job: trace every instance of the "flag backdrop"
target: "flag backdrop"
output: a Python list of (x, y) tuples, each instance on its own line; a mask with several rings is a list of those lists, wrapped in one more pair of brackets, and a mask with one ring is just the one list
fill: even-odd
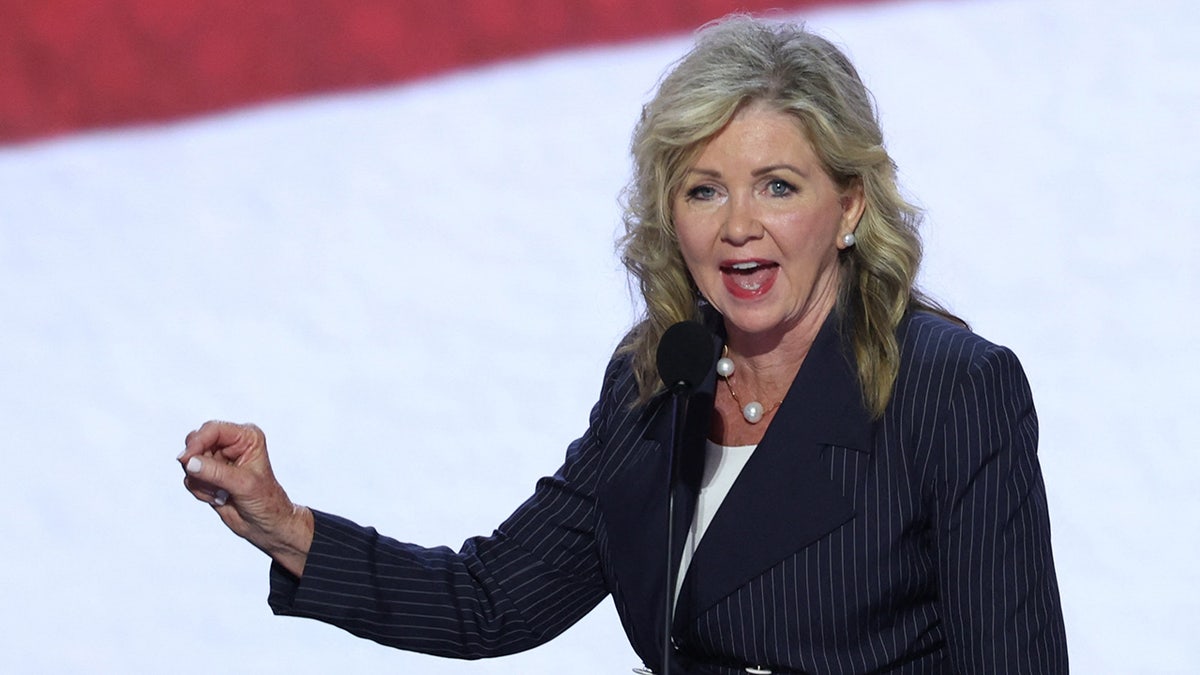
[[(183, 491), (176, 457), (186, 432), (210, 417), (257, 422), (266, 430), (278, 476), (296, 501), (339, 513), (407, 540), (452, 546), (490, 529), (557, 467), (567, 443), (583, 430), (608, 355), (637, 314), (614, 251), (632, 124), (664, 69), (687, 49), (690, 30), (736, 6), (729, 2), (516, 2), (50, 0), (0, 3), (0, 419), (6, 449), (0, 479), (0, 672), (217, 672), (626, 673), (637, 664), (609, 603), (541, 650), (488, 662), (451, 662), (389, 650), (317, 623), (272, 617), (265, 603), (268, 562)], [(873, 91), (906, 191), (927, 210), (924, 285), (989, 339), (1013, 347), (1026, 365), (1038, 404), (1055, 548), (1074, 669), (1081, 673), (1186, 673), (1199, 661), (1200, 589), (1193, 566), (1200, 552), (1200, 445), (1195, 438), (1200, 238), (1199, 9), (1186, 0), (930, 0), (922, 2), (790, 3), (782, 11), (846, 47)]]

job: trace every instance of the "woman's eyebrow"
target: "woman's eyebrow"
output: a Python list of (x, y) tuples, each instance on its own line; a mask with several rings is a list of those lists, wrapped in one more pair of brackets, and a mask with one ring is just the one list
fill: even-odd
[(793, 165), (785, 163), (775, 164), (756, 169), (752, 172), (752, 176), (756, 177), (783, 169), (788, 170), (802, 177), (806, 177), (809, 175), (806, 172)]

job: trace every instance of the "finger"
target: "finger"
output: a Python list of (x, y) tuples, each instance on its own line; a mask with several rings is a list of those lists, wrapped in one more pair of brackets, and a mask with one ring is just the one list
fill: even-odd
[(250, 450), (257, 448), (265, 448), (265, 437), (260, 429), (252, 424), (238, 424), (221, 421), (210, 421), (203, 424), (200, 428), (189, 433), (185, 439), (185, 449), (176, 459), (186, 466), (192, 457), (204, 454), (219, 453), (231, 460), (236, 460)]
[(221, 421), (213, 420), (203, 423), (201, 427), (189, 433), (185, 441), (185, 447), (189, 454), (214, 451), (238, 442), (242, 439), (242, 425)]
[(215, 508), (225, 506), (231, 502), (231, 496), (225, 489), (217, 487), (203, 481), (188, 476), (184, 478), (184, 484), (186, 489), (198, 500), (209, 504)]
[(185, 466), (190, 457), (200, 454), (212, 452), (212, 447), (221, 434), (221, 428), (229, 423), (217, 421), (208, 421), (196, 429), (189, 432), (185, 437), (185, 448), (176, 459)]
[(247, 492), (254, 477), (247, 474), (246, 470), (226, 461), (218, 455), (195, 455), (187, 459), (185, 469), (189, 477), (212, 487), (214, 496), (216, 489), (223, 489), (228, 494), (243, 494)]
[(239, 510), (239, 506), (225, 490), (211, 486), (190, 477), (185, 477), (184, 484), (197, 500), (207, 504), (215, 511), (225, 525), (238, 535), (245, 537), (247, 533), (247, 525)]

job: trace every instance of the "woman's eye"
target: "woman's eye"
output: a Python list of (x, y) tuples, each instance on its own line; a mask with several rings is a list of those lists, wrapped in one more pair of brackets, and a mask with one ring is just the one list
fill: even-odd
[(767, 190), (771, 196), (779, 197), (786, 196), (795, 191), (794, 187), (787, 182), (780, 179), (772, 179), (767, 185)]
[(712, 199), (716, 197), (716, 190), (711, 186), (705, 185), (701, 185), (693, 188), (688, 191), (687, 196), (691, 199), (695, 199), (704, 201)]

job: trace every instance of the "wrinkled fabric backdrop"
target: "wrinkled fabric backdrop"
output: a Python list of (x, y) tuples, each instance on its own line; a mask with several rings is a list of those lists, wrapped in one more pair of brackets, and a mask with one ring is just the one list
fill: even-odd
[[(293, 498), (419, 543), (451, 545), (492, 528), (558, 465), (567, 444), (584, 429), (608, 356), (637, 313), (614, 250), (632, 126), (661, 73), (687, 48), (692, 29), (736, 6), (723, 1), (461, 2), (154, 0), (0, 2), (0, 424), (6, 446), (0, 480), (0, 598), (0, 670), (7, 672), (217, 672), (626, 673), (637, 664), (609, 602), (541, 650), (487, 662), (452, 662), (389, 650), (313, 622), (272, 617), (266, 605), (267, 561), (182, 490), (176, 457), (186, 432), (210, 417), (257, 422), (266, 430), (278, 475)], [(775, 14), (800, 19), (846, 48), (877, 97), (886, 135), (906, 189), (927, 211), (924, 286), (991, 340), (1013, 347), (1028, 370), (1039, 409), (1056, 556), (1074, 668), (1079, 673), (1186, 673), (1199, 661), (1200, 590), (1192, 563), (1200, 552), (1200, 444), (1194, 439), (1200, 203), (1199, 8), (1186, 1), (956, 0), (916, 2), (789, 3)]]

